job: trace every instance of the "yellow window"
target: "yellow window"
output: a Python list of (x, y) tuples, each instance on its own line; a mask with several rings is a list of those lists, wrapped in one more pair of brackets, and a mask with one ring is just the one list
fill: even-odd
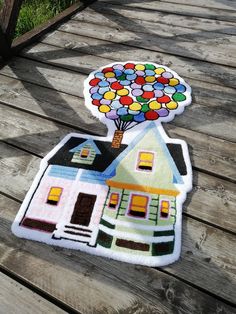
[(83, 150), (82, 148), (81, 155), (82, 158), (87, 158), (89, 155), (89, 151), (90, 153), (89, 149), (84, 148)]
[(169, 201), (161, 201), (160, 216), (163, 218), (168, 218), (170, 210), (170, 205)]
[(109, 205), (107, 205), (111, 208), (116, 208), (118, 204), (119, 200), (119, 194), (117, 193), (111, 193), (109, 201)]
[(146, 196), (136, 195), (132, 195), (129, 210), (129, 214), (133, 216), (140, 217), (145, 217), (146, 215), (148, 203), (148, 197)]
[(51, 187), (48, 195), (47, 202), (47, 203), (53, 205), (57, 205), (60, 199), (62, 192), (62, 188), (58, 187), (52, 187), (52, 189)]
[(148, 171), (152, 171), (153, 168), (154, 154), (149, 152), (140, 152), (139, 154), (138, 163), (138, 167), (136, 167), (140, 170)]

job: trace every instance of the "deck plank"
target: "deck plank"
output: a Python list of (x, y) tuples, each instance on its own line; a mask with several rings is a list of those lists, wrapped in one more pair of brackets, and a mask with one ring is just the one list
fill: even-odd
[[(87, 76), (87, 75), (77, 72), (49, 65), (32, 60), (27, 60), (27, 71), (25, 71), (25, 58), (16, 58), (1, 70), (0, 73), (14, 78), (19, 78), (23, 81), (30, 82), (58, 91), (64, 92), (68, 94), (80, 97), (83, 97), (83, 92), (84, 80)], [(229, 141), (236, 142), (236, 129), (235, 118), (236, 114), (220, 108), (221, 101), (219, 98), (219, 104), (215, 96), (214, 86), (212, 85), (207, 88), (207, 84), (205, 84), (205, 88), (200, 92), (203, 93), (202, 99), (204, 98), (204, 94), (207, 93), (209, 98), (214, 96), (215, 102), (209, 102), (209, 107), (202, 106), (201, 104), (195, 104), (195, 102), (185, 110), (185, 115), (182, 115), (176, 118), (173, 123), (181, 127), (185, 128)], [(220, 87), (215, 87), (218, 89), (217, 93), (219, 97), (224, 98), (233, 103), (233, 98), (236, 90), (222, 87), (222, 92), (219, 94)], [(225, 121), (227, 121), (227, 128), (225, 128)], [(59, 96), (57, 100), (61, 100)], [(198, 85), (204, 85), (203, 83)]]
[[(156, 11), (168, 13), (173, 13), (179, 15), (198, 17), (217, 20), (235, 22), (236, 18), (234, 10), (217, 9), (216, 7), (211, 8), (199, 6), (197, 4), (199, 0), (197, 1), (195, 5), (181, 4), (178, 3), (164, 2), (156, 0), (147, 0), (143, 1), (137, 0), (131, 2), (127, 0), (100, 0), (101, 5), (103, 5), (102, 2), (107, 3), (117, 4), (130, 7), (135, 8), (147, 9), (155, 12)], [(216, 0), (217, 4), (222, 2)]]
[[(23, 55), (27, 55), (31, 59), (31, 53), (33, 58), (44, 58), (44, 61), (50, 62), (52, 58), (52, 62), (57, 60), (57, 64), (63, 67), (63, 63), (59, 60), (64, 59), (65, 63), (64, 66), (73, 70), (80, 70), (80, 59), (83, 66), (83, 57), (89, 55), (88, 64), (90, 64), (90, 55), (96, 56), (98, 60), (103, 58), (107, 60), (116, 61), (129, 60), (131, 52), (133, 60), (137, 60), (141, 59), (150, 61), (169, 66), (178, 73), (179, 73), (186, 78), (206, 82), (205, 76), (207, 79), (207, 83), (212, 83), (223, 86), (236, 88), (235, 74), (236, 70), (230, 67), (214, 64), (209, 65), (209, 63), (202, 61), (171, 55), (167, 52), (163, 53), (137, 47), (128, 48), (120, 43), (110, 43), (108, 46), (107, 41), (102, 40), (61, 31), (56, 30), (41, 39), (41, 42), (61, 48), (62, 49), (48, 48), (49, 52), (44, 52), (45, 48), (39, 44), (35, 47), (30, 47), (21, 53)], [(67, 58), (67, 50), (71, 51), (69, 61)]]
[[(89, 21), (87, 22), (72, 20), (58, 28), (58, 29), (71, 33), (105, 40), (111, 42), (120, 42), (128, 47), (139, 46), (145, 49), (148, 49), (159, 52), (164, 52), (168, 51), (168, 53), (172, 54), (214, 63), (222, 65), (236, 66), (236, 59), (235, 55), (236, 49), (234, 43), (227, 42), (227, 46), (229, 43), (229, 50), (225, 50), (225, 46), (224, 39), (220, 40), (218, 45), (217, 41), (219, 37), (230, 36), (221, 34), (215, 39), (213, 35), (209, 37), (209, 32), (207, 32), (206, 36), (198, 38), (198, 32), (195, 36), (191, 34), (185, 35), (177, 39), (174, 34), (171, 35), (165, 34), (165, 30), (160, 30), (156, 28), (156, 34), (148, 33), (150, 34), (138, 32), (139, 26), (132, 25), (131, 20), (129, 25), (132, 30), (124, 30), (121, 26), (113, 28), (107, 25), (103, 25), (91, 24)], [(94, 24), (96, 21), (94, 14)]]
[(1, 303), (0, 313), (15, 314), (15, 313), (20, 314), (29, 314), (33, 313), (38, 314), (48, 314), (46, 313), (58, 314), (67, 313), (62, 310), (30, 290), (17, 282), (15, 280), (11, 279), (4, 274), (0, 272), (0, 281), (1, 285), (0, 294), (0, 305)]

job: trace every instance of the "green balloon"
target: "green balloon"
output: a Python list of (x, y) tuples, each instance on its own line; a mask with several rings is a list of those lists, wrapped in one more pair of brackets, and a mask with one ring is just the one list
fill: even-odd
[(120, 118), (121, 120), (127, 122), (127, 121), (131, 121), (133, 119), (133, 115), (127, 114), (129, 115), (122, 115)]
[(184, 94), (180, 93), (175, 93), (172, 97), (174, 101), (179, 102), (177, 101), (182, 101), (186, 100), (186, 96)]
[(138, 100), (136, 101), (143, 103), (145, 103), (149, 101), (149, 100), (144, 98), (140, 96), (139, 96), (135, 98)]
[(147, 70), (155, 70), (155, 66), (151, 64), (145, 64), (146, 71)]
[(126, 80), (126, 76), (127, 75), (123, 74), (120, 76), (116, 78), (121, 81), (123, 80)]
[(143, 104), (141, 110), (141, 111), (145, 113), (146, 112), (150, 110), (149, 106), (147, 105), (149, 104)]

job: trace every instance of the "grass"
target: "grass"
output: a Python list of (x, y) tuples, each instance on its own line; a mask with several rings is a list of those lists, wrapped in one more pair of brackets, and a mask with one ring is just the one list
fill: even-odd
[[(45, 22), (53, 17), (67, 8), (79, 0), (24, 0), (21, 8), (15, 32), (15, 37), (18, 37), (23, 34), (31, 30), (37, 26)], [(0, 0), (0, 9), (3, 2), (3, 0)], [(7, 1), (9, 0), (4, 0)]]

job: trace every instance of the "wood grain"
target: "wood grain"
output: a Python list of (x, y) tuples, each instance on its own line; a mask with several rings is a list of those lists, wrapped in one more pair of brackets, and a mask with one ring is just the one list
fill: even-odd
[(20, 314), (29, 314), (33, 313), (38, 314), (56, 313), (61, 314), (66, 312), (60, 309), (54, 305), (30, 290), (30, 289), (26, 288), (22, 285), (0, 272), (0, 282), (1, 286), (0, 293), (0, 305), (1, 303), (0, 313), (15, 314), (15, 313)]
[[(127, 0), (100, 0), (102, 6), (102, 2), (108, 3), (117, 4), (134, 8), (138, 8), (150, 10), (154, 12), (156, 11), (161, 12), (169, 13), (173, 13), (177, 15), (181, 15), (188, 16), (205, 18), (224, 21), (228, 21), (235, 22), (236, 20), (235, 14), (234, 10), (229, 10), (213, 8), (198, 6), (197, 4), (199, 0), (198, 0), (194, 6), (193, 5), (174, 3), (166, 3), (161, 1), (155, 0), (147, 1), (149, 0), (131, 2)], [(223, 1), (216, 1), (217, 3), (221, 3)]]
[[(225, 89), (223, 87), (224, 93), (217, 93), (221, 99), (217, 101), (214, 95), (214, 102), (209, 102), (209, 107), (202, 106), (194, 103), (185, 110), (185, 114), (175, 118), (173, 123), (179, 126), (226, 140), (236, 142), (236, 134), (235, 113), (229, 112), (218, 108), (222, 102), (221, 102), (222, 97), (229, 101), (231, 105), (235, 91), (229, 88)], [(56, 67), (31, 60), (27, 60), (27, 71), (25, 71), (25, 59), (21, 58), (16, 58), (12, 61), (0, 71), (0, 73), (14, 78), (19, 78), (23, 81), (30, 82), (58, 91), (64, 92), (76, 96), (83, 97), (83, 88), (84, 80), (87, 76), (81, 73)], [(204, 97), (204, 92), (209, 95), (211, 93), (215, 95), (212, 84), (211, 88), (206, 86), (199, 90), (203, 95), (202, 100)], [(229, 127), (225, 128), (225, 120), (228, 126)], [(220, 87), (214, 87), (217, 88), (220, 90)], [(203, 83), (198, 85), (204, 85)]]

